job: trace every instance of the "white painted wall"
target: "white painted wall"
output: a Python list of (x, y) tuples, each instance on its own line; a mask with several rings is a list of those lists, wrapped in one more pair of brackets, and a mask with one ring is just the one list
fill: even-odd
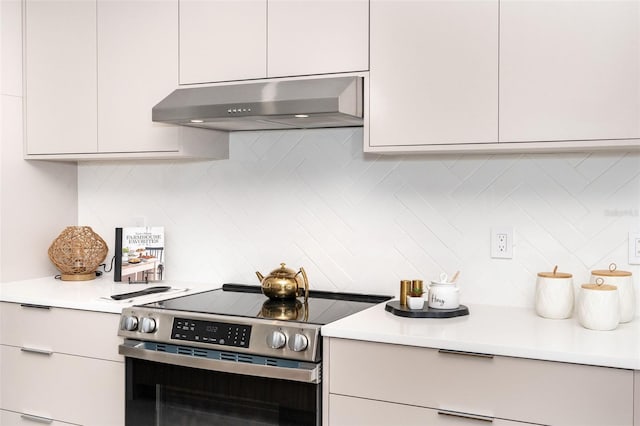
[[(266, 273), (283, 261), (293, 268), (304, 266), (314, 288), (357, 292), (398, 294), (399, 279), (434, 279), (441, 272), (461, 271), (462, 302), (522, 306), (532, 306), (536, 274), (559, 265), (559, 270), (574, 273), (576, 286), (588, 281), (590, 270), (605, 268), (614, 261), (620, 269), (632, 271), (638, 285), (640, 267), (627, 264), (627, 235), (630, 230), (640, 231), (640, 153), (407, 156), (363, 155), (361, 129), (327, 130), (244, 132), (232, 134), (230, 160), (208, 162), (86, 163), (79, 164), (79, 224), (92, 226), (112, 246), (115, 226), (133, 226), (137, 217), (145, 217), (148, 225), (166, 226), (167, 276), (173, 279), (220, 283), (226, 282), (257, 283), (254, 271)], [(488, 251), (491, 226), (514, 226), (516, 243), (514, 260), (491, 259)]]
[(65, 226), (77, 224), (77, 165), (70, 163), (31, 162), (23, 161), (23, 96), (22, 73), (22, 5), (20, 0), (0, 0), (0, 182), (0, 282), (55, 275), (57, 271), (47, 256), (48, 247)]

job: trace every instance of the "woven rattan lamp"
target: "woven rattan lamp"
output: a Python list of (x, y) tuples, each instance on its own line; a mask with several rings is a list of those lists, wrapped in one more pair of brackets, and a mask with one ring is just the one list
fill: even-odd
[(49, 248), (48, 253), (50, 259), (61, 272), (61, 279), (65, 281), (83, 281), (95, 279), (96, 276), (95, 271), (105, 259), (108, 251), (107, 243), (88, 226), (70, 226), (65, 228), (53, 242)]

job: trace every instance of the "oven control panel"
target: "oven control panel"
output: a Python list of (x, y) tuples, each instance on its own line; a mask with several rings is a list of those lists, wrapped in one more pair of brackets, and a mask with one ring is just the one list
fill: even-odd
[(173, 320), (171, 339), (206, 343), (236, 347), (248, 348), (249, 346), (251, 331), (251, 325), (233, 324), (175, 317)]

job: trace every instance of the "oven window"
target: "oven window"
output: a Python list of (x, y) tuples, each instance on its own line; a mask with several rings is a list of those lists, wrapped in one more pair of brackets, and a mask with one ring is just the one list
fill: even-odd
[(210, 371), (130, 358), (126, 358), (126, 422), (127, 426), (224, 425), (320, 425), (321, 407), (321, 385)]

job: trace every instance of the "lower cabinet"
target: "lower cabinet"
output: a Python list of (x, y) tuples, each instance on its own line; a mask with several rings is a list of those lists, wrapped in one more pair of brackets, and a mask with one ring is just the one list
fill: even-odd
[(636, 371), (635, 370), (634, 387), (635, 387), (634, 392), (634, 398), (635, 396), (634, 403), (634, 426), (640, 426), (640, 370)]
[(330, 395), (330, 404), (329, 423), (333, 426), (386, 426), (390, 425), (417, 426), (427, 425), (434, 426), (475, 425), (487, 423), (498, 426), (511, 426), (532, 424), (527, 423), (504, 420), (464, 413), (424, 408), (420, 407), (339, 395)]
[(13, 303), (0, 303), (0, 425), (35, 424), (39, 423), (102, 426), (116, 426), (124, 424), (125, 384), (124, 359), (116, 352), (120, 341), (117, 334), (120, 315), (42, 306), (24, 305)]
[(53, 426), (61, 426), (72, 425), (71, 423), (52, 421), (47, 418), (4, 410), (0, 410), (0, 425), (7, 426), (36, 426), (39, 424), (45, 424)]
[(325, 415), (330, 425), (354, 424), (372, 424), (369, 419), (395, 418), (395, 424), (409, 424), (422, 415), (436, 420), (423, 424), (462, 424), (474, 420), (509, 421), (548, 425), (613, 426), (634, 424), (634, 371), (629, 370), (481, 354), (332, 338), (325, 338), (325, 389)]

